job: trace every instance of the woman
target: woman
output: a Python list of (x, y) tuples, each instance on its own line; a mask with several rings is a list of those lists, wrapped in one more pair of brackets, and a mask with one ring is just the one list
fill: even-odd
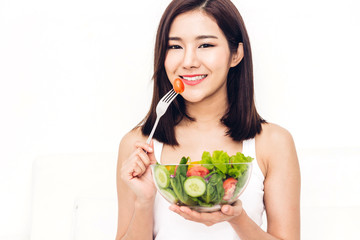
[[(300, 172), (294, 142), (289, 132), (277, 125), (265, 122), (258, 114), (254, 104), (252, 59), (249, 41), (243, 21), (235, 6), (228, 0), (173, 0), (165, 11), (159, 25), (155, 44), (154, 87), (153, 98), (149, 113), (141, 124), (124, 136), (119, 147), (118, 172), (117, 176), (119, 213), (117, 239), (243, 239), (300, 239)], [(192, 159), (201, 159), (201, 155), (204, 150), (211, 152), (215, 150), (225, 150), (230, 156), (240, 151), (254, 158), (252, 175), (246, 190), (235, 204), (222, 206), (221, 210), (211, 213), (199, 213), (183, 206), (169, 205), (156, 192), (149, 165), (156, 163), (156, 159), (163, 164), (177, 164), (182, 156), (188, 156)], [(160, 121), (154, 136), (154, 141), (149, 145), (145, 143), (156, 118), (155, 109), (160, 98), (172, 88), (172, 84), (175, 78), (181, 78), (185, 85), (185, 91), (176, 98)], [(266, 232), (261, 229), (263, 209), (266, 209), (268, 227)]]

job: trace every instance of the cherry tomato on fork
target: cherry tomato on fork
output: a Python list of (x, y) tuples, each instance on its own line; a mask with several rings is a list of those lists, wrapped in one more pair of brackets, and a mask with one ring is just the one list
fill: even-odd
[(184, 92), (184, 84), (180, 78), (178, 78), (174, 80), (173, 86), (174, 90), (176, 93), (180, 93)]

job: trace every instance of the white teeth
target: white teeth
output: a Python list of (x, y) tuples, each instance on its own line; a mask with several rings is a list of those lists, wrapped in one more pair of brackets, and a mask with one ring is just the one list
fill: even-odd
[(194, 81), (202, 79), (206, 77), (208, 75), (198, 75), (200, 76), (190, 77), (186, 77), (182, 76), (183, 79), (190, 81)]

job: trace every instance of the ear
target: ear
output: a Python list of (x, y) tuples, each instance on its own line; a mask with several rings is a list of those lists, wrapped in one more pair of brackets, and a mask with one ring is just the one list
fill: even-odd
[(232, 54), (230, 67), (234, 67), (238, 65), (241, 61), (243, 59), (244, 55), (243, 43), (239, 43), (238, 47), (237, 52)]

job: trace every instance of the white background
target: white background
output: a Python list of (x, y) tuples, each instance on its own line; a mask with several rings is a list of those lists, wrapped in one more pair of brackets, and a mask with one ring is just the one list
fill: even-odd
[[(151, 97), (151, 83), (154, 40), (158, 22), (169, 0), (139, 1), (91, 0), (65, 0), (61, 1), (37, 0), (0, 0), (0, 209), (0, 239), (27, 236), (30, 230), (31, 202), (31, 170), (33, 161), (36, 157), (50, 154), (71, 153), (116, 152), (122, 135), (142, 119), (148, 108)], [(309, 149), (325, 149), (343, 151), (356, 151), (360, 148), (359, 135), (359, 93), (360, 19), (356, 0), (304, 0), (300, 1), (278, 0), (234, 0), (244, 18), (253, 48), (257, 108), (263, 117), (288, 129), (293, 135), (299, 152)], [(353, 181), (358, 183), (360, 179), (358, 174)], [(328, 176), (334, 174), (324, 172)]]

